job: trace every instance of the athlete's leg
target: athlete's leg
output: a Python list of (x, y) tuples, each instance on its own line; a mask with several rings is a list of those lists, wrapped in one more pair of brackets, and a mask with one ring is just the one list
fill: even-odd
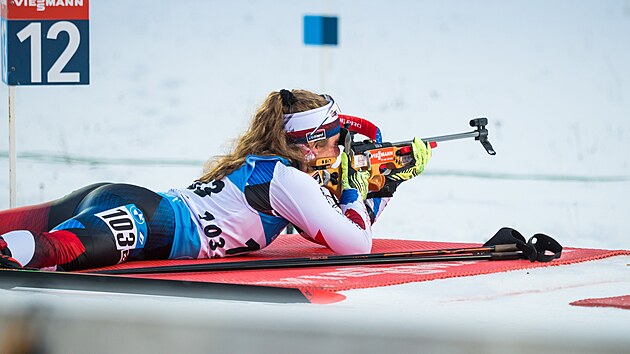
[(76, 215), (79, 204), (83, 201), (85, 197), (97, 188), (113, 183), (102, 182), (89, 185), (73, 192), (65, 197), (53, 201), (50, 209), (48, 221), (48, 226), (46, 230), (50, 230), (64, 221)]
[(27, 206), (0, 211), (0, 236), (8, 232), (18, 230), (26, 230), (34, 232), (39, 232), (48, 231), (63, 221), (68, 219), (75, 215), (76, 208), (86, 195), (95, 189), (108, 183), (97, 183), (79, 189), (60, 199), (35, 205)]
[[(86, 206), (100, 205), (99, 209), (103, 211), (126, 205), (137, 226), (137, 232), (144, 230), (146, 225), (146, 231), (143, 236), (149, 236), (144, 240), (138, 235), (138, 241), (144, 245), (136, 244), (136, 248), (130, 248), (130, 257), (135, 260), (146, 259), (167, 259), (171, 251), (175, 226), (175, 216), (170, 203), (157, 193), (142, 187), (126, 184), (116, 184), (99, 188), (98, 193), (90, 194), (79, 206), (80, 211)], [(120, 243), (119, 248), (127, 248), (124, 243), (124, 235), (118, 235), (121, 231), (116, 229), (118, 224), (123, 225), (123, 221), (111, 223), (115, 216), (108, 219), (106, 215), (101, 217), (106, 219), (109, 226), (112, 238), (116, 235), (116, 242)]]
[(26, 267), (43, 268), (57, 265), (66, 270), (75, 270), (113, 265), (129, 259), (166, 259), (170, 253), (175, 228), (173, 211), (169, 203), (159, 195), (142, 187), (124, 184), (112, 184), (100, 187), (89, 193), (77, 207), (78, 214), (58, 225), (49, 232), (43, 232), (37, 235), (35, 254)]
[[(36, 239), (40, 239), (42, 235), (63, 221), (75, 215), (76, 208), (86, 195), (97, 188), (108, 183), (97, 183), (79, 189), (60, 199), (45, 203), (0, 211), (0, 253), (5, 257), (13, 257), (9, 260), (24, 264), (29, 263), (34, 255)], [(68, 244), (72, 248), (72, 243), (67, 241), (73, 239), (72, 235), (61, 233), (55, 236), (59, 242)], [(8, 266), (8, 263), (0, 265)], [(44, 241), (45, 245), (49, 243)]]

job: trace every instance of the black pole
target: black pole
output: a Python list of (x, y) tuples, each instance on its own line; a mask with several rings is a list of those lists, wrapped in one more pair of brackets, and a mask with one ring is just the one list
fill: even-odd
[(520, 252), (516, 252), (516, 245), (498, 245), (488, 247), (430, 250), (368, 254), (344, 256), (326, 256), (249, 261), (223, 262), (166, 266), (104, 270), (92, 272), (91, 274), (143, 274), (189, 272), (200, 272), (269, 269), (308, 267), (316, 267), (346, 265), (362, 265), (419, 262), (451, 261), (470, 260), (495, 260), (508, 258), (513, 259), (520, 257)]

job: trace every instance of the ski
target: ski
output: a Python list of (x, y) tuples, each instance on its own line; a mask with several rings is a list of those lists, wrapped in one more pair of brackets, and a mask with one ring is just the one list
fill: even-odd
[(319, 295), (311, 290), (307, 290), (296, 288), (285, 288), (265, 286), (200, 282), (173, 280), (167, 280), (136, 278), (107, 275), (100, 275), (84, 273), (55, 272), (20, 269), (0, 269), (0, 288), (7, 289), (13, 289), (19, 287), (32, 288), (88, 291), (133, 294), (228, 300), (281, 303), (306, 303), (313, 302), (311, 297)]

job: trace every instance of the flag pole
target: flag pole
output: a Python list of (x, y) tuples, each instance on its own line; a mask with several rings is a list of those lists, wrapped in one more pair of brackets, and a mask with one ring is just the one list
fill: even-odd
[(8, 97), (9, 119), (9, 208), (14, 208), (16, 205), (16, 191), (17, 187), (16, 180), (16, 135), (15, 122), (16, 118), (15, 113), (15, 86), (11, 85), (8, 85)]

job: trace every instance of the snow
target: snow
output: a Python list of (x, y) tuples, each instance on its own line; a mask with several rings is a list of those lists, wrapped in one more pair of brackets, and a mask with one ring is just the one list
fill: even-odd
[[(135, 183), (160, 191), (188, 185), (200, 173), (203, 160), (226, 149), (270, 90), (304, 88), (332, 94), (344, 113), (366, 117), (379, 125), (387, 141), (465, 132), (470, 118), (489, 117), (490, 139), (498, 155), (490, 156), (473, 139), (440, 143), (423, 177), (403, 185), (374, 228), (375, 237), (483, 243), (502, 226), (514, 227), (528, 237), (541, 231), (554, 237), (565, 246), (617, 249), (630, 249), (627, 200), (630, 196), (630, 134), (627, 124), (630, 114), (630, 4), (626, 1), (425, 1), (274, 1), (207, 1), (91, 0), (90, 15), (91, 84), (87, 86), (43, 87), (17, 87), (18, 206), (57, 198), (86, 184), (102, 181)], [(131, 330), (143, 318), (150, 318), (174, 338), (190, 338), (167, 324), (189, 322), (233, 338), (225, 328), (245, 328), (242, 333), (277, 335), (292, 331), (304, 348), (317, 341), (296, 328), (310, 328), (332, 344), (347, 345), (335, 332), (348, 334), (358, 348), (376, 352), (380, 346), (360, 334), (361, 329), (378, 339), (400, 338), (401, 343), (431, 343), (450, 353), (473, 344), (500, 344), (514, 352), (519, 350), (488, 333), (511, 335), (549, 333), (564, 341), (543, 340), (544, 348), (576, 349), (572, 344), (609, 343), (610, 352), (628, 346), (630, 312), (618, 309), (580, 308), (567, 304), (581, 298), (627, 295), (630, 289), (629, 256), (559, 267), (344, 292), (348, 300), (331, 306), (253, 304), (157, 298), (73, 295), (4, 291), (0, 314), (37, 303), (54, 309), (54, 320), (69, 326), (73, 317), (114, 332), (107, 319), (128, 317), (120, 326)], [(340, 47), (334, 48), (305, 47), (302, 43), (302, 15), (323, 13), (340, 16)], [(8, 171), (7, 123), (0, 125), (0, 170)], [(8, 207), (8, 174), (0, 172), (0, 210)], [(462, 335), (461, 346), (448, 346), (449, 328)], [(84, 163), (59, 163), (57, 157), (82, 158)], [(218, 318), (224, 326), (204, 322), (202, 318)], [(6, 99), (0, 101), (0, 111), (8, 112)], [(7, 85), (1, 85), (0, 96), (7, 96)], [(483, 345), (478, 351), (500, 351)], [(146, 163), (128, 163), (124, 159), (141, 160)], [(88, 319), (96, 312), (100, 321)], [(177, 312), (185, 319), (172, 319)]]

